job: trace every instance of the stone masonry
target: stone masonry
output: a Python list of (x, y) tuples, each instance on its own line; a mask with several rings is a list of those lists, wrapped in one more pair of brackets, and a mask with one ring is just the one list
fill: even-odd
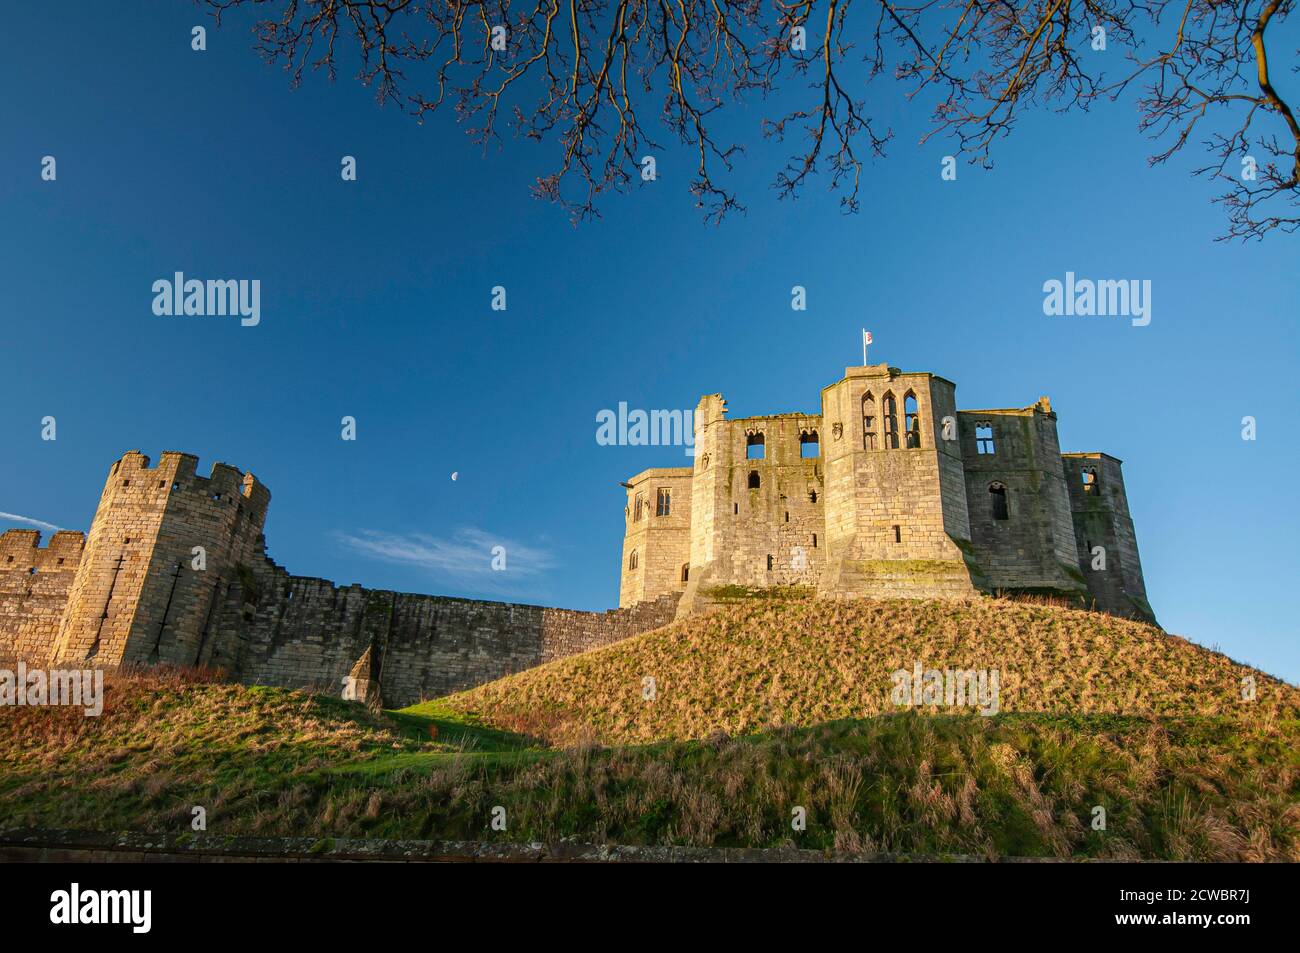
[(929, 373), (906, 373), (884, 364), (846, 368), (844, 378), (821, 391), (822, 414), (783, 414), (727, 420), (725, 400), (718, 394), (702, 396), (695, 414), (695, 455), (693, 467), (645, 470), (628, 480), (620, 602), (626, 608), (679, 592), (678, 616), (688, 614), (736, 587), (808, 586), (824, 597), (966, 597), (985, 592), (1053, 594), (1110, 613), (1152, 621), (1118, 458), (1101, 453), (1061, 454), (1054, 412), (1046, 396), (1024, 409), (958, 410), (953, 382)]
[(58, 531), (44, 549), (35, 530), (11, 530), (0, 535), (0, 659), (54, 664), (211, 666), (245, 683), (318, 688), (372, 704), (403, 705), (446, 694), (664, 625), (672, 621), (680, 593), (672, 592), (629, 609), (591, 612), (334, 586), (327, 580), (293, 576), (266, 556), (263, 528), (271, 493), (251, 474), (217, 463), (207, 477), (198, 475), (196, 456), (166, 451), (156, 466), (134, 450), (112, 465), (89, 533)]
[(958, 410), (951, 381), (882, 365), (846, 368), (844, 378), (822, 390), (821, 414), (782, 414), (728, 420), (722, 395), (702, 396), (696, 412), (694, 466), (644, 470), (628, 481), (619, 609), (601, 613), (365, 589), (291, 574), (267, 557), (263, 530), (271, 494), (253, 475), (219, 463), (201, 477), (194, 455), (166, 451), (156, 466), (136, 450), (113, 463), (88, 534), (60, 531), (43, 548), (36, 530), (11, 530), (0, 535), (0, 658), (54, 664), (210, 666), (246, 683), (320, 688), (375, 705), (399, 706), (442, 695), (656, 628), (740, 589), (804, 585), (823, 597), (971, 597), (986, 591), (1055, 594), (1111, 613), (1152, 620), (1119, 460), (1101, 452), (1061, 454), (1049, 399), (1018, 409)]

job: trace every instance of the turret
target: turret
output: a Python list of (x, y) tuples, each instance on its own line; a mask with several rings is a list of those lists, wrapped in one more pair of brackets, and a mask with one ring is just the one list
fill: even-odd
[(230, 580), (261, 553), (263, 526), (271, 494), (253, 475), (223, 464), (214, 464), (209, 477), (198, 476), (196, 456), (165, 451), (155, 468), (142, 453), (132, 450), (111, 467), (69, 598), (54, 652), (59, 662), (90, 661), (101, 664), (165, 662), (184, 665), (196, 663), (223, 581)]

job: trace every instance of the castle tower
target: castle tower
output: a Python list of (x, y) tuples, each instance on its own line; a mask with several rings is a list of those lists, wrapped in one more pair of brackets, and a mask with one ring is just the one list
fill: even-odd
[(1155, 615), (1148, 601), (1138, 551), (1134, 526), (1129, 510), (1120, 460), (1104, 452), (1062, 454), (1080, 569), (1098, 608), (1119, 615), (1155, 622)]
[(218, 462), (208, 478), (197, 476), (197, 457), (179, 452), (164, 452), (156, 468), (139, 451), (131, 451), (112, 466), (94, 518), (69, 596), (53, 654), (57, 662), (196, 664), (203, 650), (209, 624), (224, 590), (243, 573), (261, 551), (263, 526), (271, 494), (252, 476)]
[(814, 414), (791, 413), (726, 420), (726, 401), (717, 394), (703, 396), (696, 410), (695, 461), (692, 482), (689, 577), (678, 611), (679, 616), (692, 612), (708, 599), (708, 591), (720, 586), (766, 587), (792, 585), (817, 585), (824, 563), (824, 497), (822, 416)]
[(665, 593), (682, 591), (687, 583), (690, 552), (690, 529), (692, 521), (692, 468), (650, 468), (634, 476), (625, 485), (627, 498), (619, 606), (625, 607), (652, 600)]
[(1088, 593), (1080, 571), (1069, 497), (1057, 432), (1057, 419), (1048, 397), (1042, 397), (1033, 405), (1021, 408), (966, 410), (958, 412), (973, 553), (992, 591), (1026, 591), (1084, 600)]
[(928, 373), (907, 373), (884, 364), (846, 368), (844, 379), (822, 390), (823, 419), (831, 434), (825, 443), (827, 567), (820, 586), (825, 595), (844, 597), (863, 594), (914, 597), (955, 596), (973, 593), (984, 584), (974, 560), (969, 558), (970, 532), (962, 457), (956, 430), (955, 386), (949, 381)]

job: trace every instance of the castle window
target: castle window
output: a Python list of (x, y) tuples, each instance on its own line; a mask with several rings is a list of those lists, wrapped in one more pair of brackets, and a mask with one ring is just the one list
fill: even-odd
[(995, 445), (991, 423), (987, 422), (982, 422), (976, 424), (976, 437), (977, 453), (983, 455), (991, 455), (995, 453)]
[(640, 521), (643, 516), (643, 511), (645, 507), (645, 500), (643, 492), (635, 495), (634, 508), (634, 521)]
[(862, 405), (864, 444), (864, 450), (875, 450), (877, 445), (876, 424), (876, 410), (874, 396), (869, 392), (862, 398)]
[(127, 480), (123, 480), (121, 485), (125, 488), (130, 486), (130, 479), (125, 479)]
[(733, 503), (733, 515), (738, 515), (738, 503)]
[(767, 554), (767, 570), (772, 571), (774, 567), (774, 558), (771, 554)]
[(812, 547), (817, 549), (817, 534), (813, 533), (812, 536)]
[(660, 517), (670, 516), (671, 507), (671, 488), (659, 488), (657, 491), (657, 502), (656, 515)]
[(629, 570), (637, 570), (639, 561), (637, 551), (633, 550), (629, 557), (628, 566)]
[(815, 504), (817, 501), (817, 494), (815, 490), (809, 490), (809, 502)]
[(820, 456), (819, 436), (816, 430), (813, 431), (801, 432), (800, 436), (801, 452), (801, 458), (815, 458)]
[(1095, 493), (1098, 487), (1098, 482), (1096, 470), (1092, 468), (1086, 468), (1081, 472), (1084, 493)]
[(992, 515), (994, 520), (1009, 520), (1007, 489), (1003, 484), (996, 482), (988, 486), (992, 505)]
[(689, 578), (689, 564), (683, 564), (681, 572), (681, 580), (683, 583), (688, 582)]
[(897, 449), (899, 445), (897, 429), (897, 416), (896, 401), (892, 393), (886, 393), (882, 401), (884, 432), (884, 449)]
[(166, 486), (166, 482), (167, 481), (163, 480), (159, 482), (158, 487), (161, 488), (165, 488)]
[(765, 459), (765, 440), (763, 432), (749, 432), (746, 437), (746, 459)]
[(173, 482), (172, 486), (172, 490), (179, 490), (180, 488), (180, 484), (177, 480), (177, 482)]
[(912, 449), (920, 447), (920, 430), (918, 404), (915, 395), (910, 391), (905, 395), (904, 406), (906, 441), (907, 448)]
[(757, 470), (750, 470), (748, 478), (748, 489), (756, 489), (760, 488), (760, 478)]
[(785, 522), (788, 523), (789, 521), (789, 513), (787, 510), (785, 513)]
[(892, 528), (894, 535), (894, 543), (901, 543), (901, 525), (893, 525)]
[(215, 492), (211, 494), (211, 499), (218, 502), (222, 499), (220, 492)]

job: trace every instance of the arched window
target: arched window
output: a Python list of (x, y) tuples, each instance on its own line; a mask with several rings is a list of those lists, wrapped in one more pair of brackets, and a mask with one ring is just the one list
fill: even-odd
[(989, 487), (992, 510), (993, 520), (1009, 520), (1009, 514), (1007, 489), (1001, 482), (993, 482)]
[(884, 449), (897, 449), (899, 445), (897, 426), (897, 418), (896, 401), (891, 391), (887, 392), (882, 399), (882, 404), (884, 431)]
[(1098, 490), (1099, 484), (1095, 468), (1084, 468), (1081, 475), (1084, 493), (1094, 493)]
[(634, 570), (638, 568), (638, 554), (636, 550), (633, 550), (629, 556), (628, 565), (629, 570)]
[(908, 449), (920, 447), (920, 430), (918, 406), (917, 399), (913, 392), (909, 391), (904, 397), (904, 405), (906, 440), (906, 445)]
[(753, 431), (746, 434), (746, 455), (747, 459), (763, 459), (765, 456), (765, 439), (764, 434), (760, 431)]
[(981, 455), (992, 455), (995, 451), (995, 445), (992, 426), (990, 422), (984, 421), (976, 424), (976, 435), (977, 453)]
[(774, 558), (770, 553), (767, 557), (767, 570), (772, 571), (774, 567)]
[(748, 489), (756, 489), (760, 488), (760, 478), (757, 470), (750, 470), (748, 478)]
[(800, 438), (801, 458), (815, 458), (820, 456), (819, 437), (817, 430), (801, 431)]
[(683, 583), (688, 582), (689, 576), (689, 564), (683, 564), (681, 572), (681, 580)]
[(639, 521), (642, 519), (645, 507), (645, 497), (643, 493), (637, 493), (635, 497), (634, 508), (634, 521)]
[(863, 433), (864, 449), (873, 450), (877, 448), (876, 420), (876, 410), (875, 397), (868, 391), (862, 399)]

